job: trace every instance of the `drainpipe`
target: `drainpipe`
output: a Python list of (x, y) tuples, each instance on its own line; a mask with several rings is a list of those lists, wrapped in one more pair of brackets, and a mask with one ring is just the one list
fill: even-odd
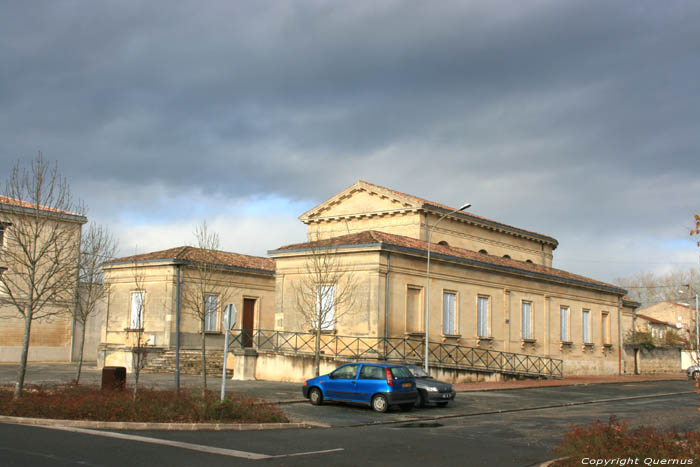
[(622, 375), (622, 360), (621, 356), (622, 342), (621, 316), (621, 304), (622, 298), (618, 296), (618, 305), (617, 309), (618, 313), (618, 367), (619, 375)]
[(175, 348), (176, 352), (175, 371), (175, 384), (176, 390), (179, 394), (180, 386), (180, 330), (181, 302), (181, 265), (177, 263), (176, 268), (176, 325)]
[[(75, 277), (75, 285), (73, 301), (73, 321), (72, 326), (68, 361), (72, 363), (73, 359), (75, 338), (76, 324), (76, 318), (78, 314), (78, 307), (80, 280), (81, 248), (82, 240), (82, 224), (79, 224), (78, 229), (78, 237), (77, 242), (78, 254)], [(83, 327), (87, 324), (86, 323), (83, 323)]]
[(387, 269), (385, 283), (385, 308), (384, 337), (385, 341), (384, 343), (385, 357), (386, 359), (387, 347), (387, 340), (389, 335), (388, 330), (389, 332), (389, 306), (390, 300), (389, 296), (390, 292), (390, 270), (391, 268), (390, 263), (391, 253), (387, 251)]

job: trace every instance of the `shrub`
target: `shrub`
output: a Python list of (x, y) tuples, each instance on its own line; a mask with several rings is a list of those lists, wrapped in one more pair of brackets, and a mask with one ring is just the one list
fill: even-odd
[(247, 423), (286, 422), (286, 418), (278, 407), (258, 399), (229, 396), (222, 402), (214, 391), (206, 391), (203, 396), (199, 389), (177, 393), (171, 390), (140, 389), (136, 401), (130, 391), (101, 391), (96, 387), (71, 385), (57, 388), (36, 386), (27, 388), (22, 398), (15, 401), (11, 390), (0, 390), (0, 414), (4, 415), (26, 417), (83, 420), (139, 422), (180, 422), (199, 423), (204, 422)]
[(653, 427), (646, 426), (630, 429), (625, 421), (620, 421), (612, 415), (607, 424), (597, 420), (582, 427), (574, 427), (565, 432), (563, 440), (553, 453), (559, 457), (567, 457), (553, 465), (562, 466), (581, 466), (583, 458), (596, 459), (617, 459), (638, 458), (641, 466), (644, 459), (691, 459), (695, 462), (700, 461), (700, 432), (689, 432), (681, 433), (674, 431), (666, 432), (660, 431)]

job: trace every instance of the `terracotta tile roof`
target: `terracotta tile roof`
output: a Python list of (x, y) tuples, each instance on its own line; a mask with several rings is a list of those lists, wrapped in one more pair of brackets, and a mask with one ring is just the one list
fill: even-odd
[[(0, 205), (4, 205), (18, 207), (28, 209), (35, 209), (35, 204), (30, 202), (24, 201), (9, 197), (0, 195)], [(84, 217), (84, 215), (77, 213), (43, 206), (39, 206), (40, 211), (50, 212), (64, 214), (72, 216)]]
[(646, 315), (637, 313), (636, 316), (649, 322), (655, 324), (660, 324), (671, 327), (675, 327), (676, 326), (672, 324)]
[(187, 246), (183, 246), (174, 248), (142, 254), (114, 259), (106, 262), (105, 265), (135, 262), (143, 262), (163, 260), (177, 260), (195, 262), (209, 262), (214, 264), (245, 269), (259, 270), (274, 273), (275, 269), (275, 261), (271, 259), (267, 258), (222, 251), (208, 250)]
[[(443, 255), (513, 270), (522, 274), (528, 273), (547, 276), (566, 281), (571, 281), (614, 290), (617, 293), (624, 294), (625, 290), (619, 287), (562, 270), (526, 262), (480, 253), (470, 250), (432, 243), (430, 244), (431, 255)], [(407, 248), (427, 253), (427, 242), (413, 238), (376, 231), (365, 231), (358, 233), (341, 236), (314, 242), (308, 242), (284, 246), (268, 253), (272, 255), (278, 252), (309, 249), (313, 247), (336, 247), (358, 245), (375, 245), (379, 244)]]

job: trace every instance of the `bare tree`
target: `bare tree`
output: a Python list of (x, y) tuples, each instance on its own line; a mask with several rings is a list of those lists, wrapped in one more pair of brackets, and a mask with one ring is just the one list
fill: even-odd
[(656, 274), (652, 272), (642, 272), (626, 277), (615, 279), (616, 284), (628, 290), (628, 298), (640, 302), (644, 307), (665, 301), (677, 302), (687, 300), (688, 294), (686, 286), (689, 284), (694, 291), (700, 289), (700, 271), (691, 268), (686, 270), (676, 270), (663, 274)]
[(65, 178), (59, 174), (57, 164), (50, 168), (40, 152), (29, 168), (21, 169), (18, 161), (6, 185), (5, 192), (10, 213), (5, 217), (5, 248), (0, 249), (0, 263), (8, 269), (0, 276), (0, 291), (3, 295), (3, 301), (13, 307), (24, 321), (24, 335), (14, 395), (15, 400), (21, 397), (25, 378), (32, 323), (37, 320), (47, 320), (59, 314), (70, 314), (75, 305), (81, 225), (85, 222), (82, 206), (76, 205), (72, 200), (70, 188)]
[(216, 232), (211, 231), (204, 220), (201, 225), (195, 226), (194, 235), (198, 250), (194, 258), (185, 268), (185, 278), (182, 291), (182, 303), (186, 310), (199, 322), (201, 339), (202, 391), (206, 391), (207, 385), (206, 358), (206, 332), (211, 331), (216, 331), (219, 323), (218, 311), (232, 296), (234, 292), (229, 283), (225, 283), (222, 279), (221, 274), (224, 270), (222, 266), (219, 236)]
[(147, 343), (144, 338), (144, 322), (147, 300), (148, 300), (147, 293), (145, 286), (145, 272), (143, 267), (136, 258), (134, 260), (132, 270), (135, 287), (131, 294), (131, 312), (129, 320), (129, 326), (130, 340), (132, 355), (132, 365), (134, 376), (134, 381), (133, 400), (136, 401), (139, 385), (139, 379), (141, 371), (145, 365), (147, 356)]
[(104, 276), (101, 265), (106, 261), (113, 258), (117, 249), (117, 243), (106, 227), (91, 224), (88, 230), (82, 234), (79, 261), (79, 287), (77, 305), (74, 311), (74, 320), (81, 325), (81, 337), (79, 351), (79, 359), (76, 380), (76, 384), (79, 384), (83, 362), (83, 357), (87, 322), (90, 317), (94, 315), (97, 305), (109, 294), (109, 285), (104, 282)]
[(344, 316), (353, 313), (357, 295), (355, 291), (357, 284), (357, 279), (352, 269), (345, 265), (331, 239), (312, 242), (299, 279), (293, 286), (296, 308), (305, 325), (309, 327), (314, 334), (314, 373), (317, 377), (320, 373), (320, 346), (322, 333), (334, 330), (336, 322)]

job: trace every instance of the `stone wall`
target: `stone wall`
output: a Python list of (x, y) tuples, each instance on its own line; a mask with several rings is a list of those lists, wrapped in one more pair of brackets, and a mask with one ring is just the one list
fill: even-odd
[(633, 370), (635, 369), (635, 359), (636, 361), (636, 372), (643, 375), (656, 374), (677, 374), (682, 372), (681, 363), (681, 349), (673, 347), (657, 347), (649, 350), (642, 348), (634, 348), (630, 346), (625, 346), (625, 363), (627, 367)]

